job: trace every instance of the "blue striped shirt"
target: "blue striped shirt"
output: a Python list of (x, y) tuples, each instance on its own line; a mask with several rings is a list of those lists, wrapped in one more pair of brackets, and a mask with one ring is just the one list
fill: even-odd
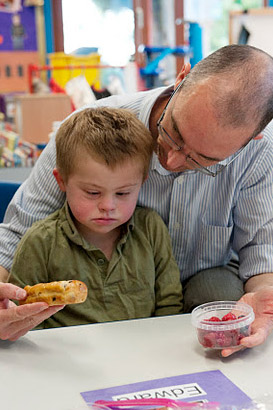
[[(215, 178), (193, 171), (186, 171), (182, 173), (171, 173), (161, 167), (155, 154), (152, 159), (148, 180), (144, 183), (139, 196), (139, 205), (151, 207), (159, 213), (168, 227), (171, 236), (174, 254), (179, 266), (183, 280), (204, 269), (228, 263), (234, 251), (238, 256), (240, 264), (239, 275), (244, 280), (258, 273), (273, 272), (273, 127), (271, 123), (264, 131), (264, 138), (250, 142), (240, 156)], [(0, 225), (0, 265), (10, 269), (15, 248), (20, 238), (34, 221), (41, 219), (62, 206), (65, 195), (60, 191), (52, 173), (55, 163), (55, 140), (52, 138), (37, 162), (28, 180), (24, 182), (16, 194), (6, 213), (4, 224)], [(156, 99), (166, 88), (161, 88), (131, 95), (120, 95), (97, 101), (93, 106), (105, 106), (131, 109), (148, 128), (150, 113)]]

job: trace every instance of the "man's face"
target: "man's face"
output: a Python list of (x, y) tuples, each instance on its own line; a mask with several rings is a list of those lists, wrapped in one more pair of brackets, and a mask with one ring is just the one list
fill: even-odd
[(243, 146), (247, 143), (255, 128), (253, 124), (246, 127), (236, 128), (227, 125), (223, 127), (219, 122), (213, 108), (208, 86), (205, 84), (200, 84), (189, 94), (183, 95), (183, 90), (176, 95), (170, 103), (162, 120), (161, 124), (162, 126), (157, 139), (158, 145), (157, 152), (160, 163), (166, 169), (173, 172), (182, 172), (186, 170), (195, 169), (200, 166), (207, 167), (214, 165), (234, 154)]

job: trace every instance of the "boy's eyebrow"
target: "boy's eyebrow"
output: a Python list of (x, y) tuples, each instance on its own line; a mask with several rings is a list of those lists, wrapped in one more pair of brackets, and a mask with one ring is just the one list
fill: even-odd
[[(96, 189), (101, 189), (105, 187), (98, 185), (94, 183), (91, 184), (87, 182), (84, 182), (85, 185), (91, 189), (91, 188)], [(132, 183), (134, 184), (130, 184), (124, 185), (120, 187), (115, 188), (115, 190), (124, 189), (131, 187), (137, 186), (139, 184), (137, 183)]]
[[(196, 154), (201, 157), (209, 161), (221, 162), (225, 159), (222, 159), (214, 157), (210, 157), (203, 154), (195, 151), (195, 155)], [(172, 126), (175, 131), (179, 136), (184, 143), (184, 140), (177, 126), (175, 119), (174, 119), (172, 114), (171, 113)]]

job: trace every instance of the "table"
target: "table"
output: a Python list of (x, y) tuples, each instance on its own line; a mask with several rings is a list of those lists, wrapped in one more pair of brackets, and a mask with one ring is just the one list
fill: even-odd
[(32, 170), (32, 167), (11, 167), (9, 168), (0, 168), (0, 181), (17, 182), (22, 183), (20, 182), (24, 182), (27, 179), (30, 174)]
[(207, 352), (198, 344), (195, 332), (190, 322), (190, 314), (176, 316), (97, 324), (63, 328), (33, 331), (16, 342), (0, 341), (0, 401), (2, 410), (81, 410), (85, 408), (80, 392), (92, 390), (159, 378), (210, 370), (220, 370), (250, 397), (261, 400), (266, 392), (272, 394), (273, 342), (273, 335), (261, 346), (238, 353), (228, 358), (221, 358), (217, 352)]

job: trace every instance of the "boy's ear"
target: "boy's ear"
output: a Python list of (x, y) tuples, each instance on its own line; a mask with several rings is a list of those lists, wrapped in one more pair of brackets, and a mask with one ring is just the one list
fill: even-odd
[(60, 191), (66, 192), (66, 186), (62, 176), (61, 175), (58, 169), (54, 167), (53, 174), (57, 182), (59, 187), (62, 190)]

